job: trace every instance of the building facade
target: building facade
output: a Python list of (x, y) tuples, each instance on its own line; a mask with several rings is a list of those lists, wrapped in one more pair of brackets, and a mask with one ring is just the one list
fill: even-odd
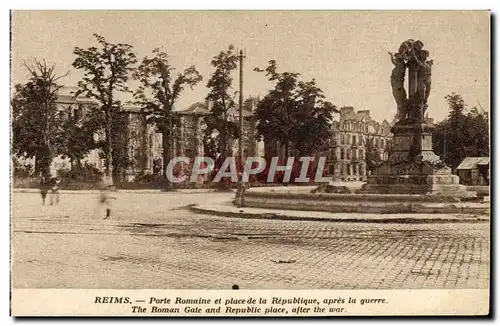
[(382, 160), (388, 160), (388, 149), (392, 140), (391, 125), (385, 120), (381, 123), (374, 121), (370, 116), (370, 110), (360, 110), (356, 112), (353, 107), (344, 107), (340, 109), (340, 120), (332, 122), (332, 139), (328, 150), (324, 154), (326, 157), (326, 175), (333, 177), (334, 180), (351, 181), (364, 181), (369, 171), (366, 159), (367, 157), (367, 151), (374, 151), (371, 154)]
[[(155, 126), (147, 123), (146, 115), (138, 107), (124, 106), (115, 119), (119, 119), (120, 128), (118, 137), (120, 138), (117, 150), (121, 156), (126, 158), (117, 170), (115, 167), (115, 176), (121, 181), (133, 181), (136, 176), (147, 174), (161, 174), (163, 167), (163, 157), (162, 136)], [(179, 123), (174, 129), (172, 142), (173, 146), (172, 152), (173, 156), (183, 156), (191, 158), (198, 156), (204, 156), (205, 152), (203, 139), (206, 127), (204, 119), (210, 111), (206, 103), (197, 102), (184, 109), (174, 111)], [(65, 87), (59, 95), (56, 104), (61, 116), (77, 116), (83, 119), (97, 104), (93, 101), (84, 97), (74, 97), (71, 93), (75, 90)], [(253, 115), (255, 101), (248, 100), (243, 111), (243, 144), (244, 156), (263, 156), (263, 144), (255, 140), (255, 130), (256, 122)], [(80, 162), (91, 164), (101, 171), (105, 170), (105, 163), (101, 149), (94, 149)], [(72, 168), (69, 158), (55, 157), (51, 166), (51, 174), (55, 175), (58, 170)], [(238, 155), (238, 139), (232, 139), (230, 146), (232, 151), (229, 155)], [(238, 109), (234, 108), (229, 111), (229, 119), (237, 123), (239, 115)], [(104, 140), (104, 133), (98, 131), (94, 136), (94, 140)]]
[[(121, 181), (132, 180), (137, 174), (144, 174), (153, 173), (154, 165), (154, 159), (161, 155), (161, 134), (158, 133), (155, 127), (146, 123), (146, 116), (136, 107), (124, 106), (114, 119), (119, 120), (120, 129), (117, 137), (119, 138), (116, 150), (121, 152), (119, 155), (126, 158), (115, 173)], [(71, 94), (72, 88), (63, 88), (62, 92), (58, 96), (56, 103), (60, 116), (65, 117), (73, 116), (82, 121), (97, 104), (93, 101), (84, 97), (75, 97)], [(105, 166), (105, 162), (101, 149), (92, 149), (82, 161), (83, 164), (91, 164), (99, 170), (104, 172)], [(50, 169), (52, 176), (56, 174), (58, 170), (71, 168), (71, 163), (69, 159), (60, 156), (54, 158)], [(96, 132), (94, 135), (94, 141), (104, 140), (105, 136), (103, 132)]]
[[(208, 116), (210, 112), (209, 104), (202, 102), (197, 102), (182, 110), (176, 111), (176, 113), (179, 117), (180, 121), (180, 126), (175, 135), (175, 143), (176, 155), (189, 157), (202, 156), (205, 154), (203, 139), (207, 126), (204, 122), (204, 117)], [(256, 103), (253, 98), (246, 101), (242, 111), (243, 119), (243, 157), (258, 156), (263, 156), (263, 142), (255, 140), (256, 124), (256, 120), (253, 112)], [(239, 119), (239, 112), (238, 108), (231, 108), (228, 113), (228, 120), (235, 123), (237, 126)], [(239, 139), (230, 139), (230, 156), (237, 156)]]

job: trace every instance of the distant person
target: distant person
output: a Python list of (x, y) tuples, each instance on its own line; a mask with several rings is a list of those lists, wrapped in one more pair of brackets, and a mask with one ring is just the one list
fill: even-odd
[(114, 197), (110, 196), (110, 192), (114, 186), (110, 185), (102, 185), (101, 188), (101, 192), (99, 198), (99, 205), (100, 205), (104, 206), (105, 210), (105, 215), (104, 219), (109, 219), (111, 216), (111, 201), (112, 199), (116, 199), (116, 197)]
[(48, 183), (49, 178), (47, 176), (41, 175), (39, 185), (40, 192), (42, 199), (42, 204), (45, 205), (47, 194), (50, 188), (49, 184)]
[(50, 188), (50, 205), (52, 205), (55, 203), (56, 205), (59, 204), (59, 185), (61, 181), (59, 177), (53, 177), (52, 179), (51, 177), (48, 183), (48, 184)]

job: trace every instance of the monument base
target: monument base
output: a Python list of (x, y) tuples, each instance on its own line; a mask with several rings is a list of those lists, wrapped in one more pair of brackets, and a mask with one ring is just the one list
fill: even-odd
[(466, 190), (466, 187), (458, 183), (458, 176), (449, 174), (451, 175), (372, 175), (367, 178), (367, 183), (363, 185), (359, 193), (374, 194), (423, 194), (450, 197), (471, 197), (475, 194)]
[(358, 193), (387, 194), (426, 194), (439, 196), (464, 197), (469, 197), (474, 194), (466, 191), (466, 187), (459, 183), (459, 176), (451, 174), (451, 169), (432, 151), (432, 131), (434, 127), (430, 124), (424, 123), (417, 124), (406, 121), (401, 121), (393, 126), (392, 131), (394, 135), (393, 146), (389, 159), (374, 169), (373, 174), (367, 177), (367, 182)]

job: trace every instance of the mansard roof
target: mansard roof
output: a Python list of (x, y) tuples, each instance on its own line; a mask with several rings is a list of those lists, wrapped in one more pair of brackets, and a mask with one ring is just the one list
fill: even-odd
[(177, 114), (186, 115), (208, 115), (209, 113), (209, 109), (207, 105), (205, 103), (201, 102), (197, 102), (184, 109), (175, 112), (179, 113)]
[(92, 100), (88, 98), (81, 96), (76, 97), (72, 95), (64, 94), (58, 94), (57, 97), (56, 103), (59, 104), (95, 104), (95, 101)]

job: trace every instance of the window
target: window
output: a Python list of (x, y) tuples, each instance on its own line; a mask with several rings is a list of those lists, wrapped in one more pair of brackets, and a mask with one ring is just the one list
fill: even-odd
[(82, 117), (82, 110), (81, 108), (77, 108), (73, 111), (73, 115), (76, 120), (80, 120)]
[(362, 160), (364, 159), (364, 154), (362, 149), (361, 148), (358, 152), (359, 159)]
[(354, 134), (352, 137), (352, 145), (356, 145), (356, 137)]
[(345, 137), (346, 139), (345, 140), (347, 145), (349, 145), (349, 141), (350, 139), (349, 135), (346, 134)]
[(344, 144), (344, 136), (342, 133), (340, 136), (340, 142), (343, 146)]
[(344, 150), (343, 147), (340, 151), (340, 157), (342, 161), (344, 158)]

